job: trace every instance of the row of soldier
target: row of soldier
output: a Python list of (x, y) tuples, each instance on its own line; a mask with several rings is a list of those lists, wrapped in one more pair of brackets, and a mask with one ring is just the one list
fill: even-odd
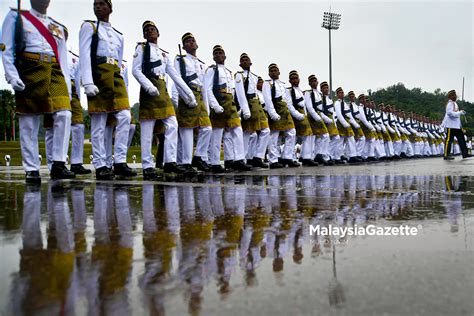
[[(309, 234), (309, 225), (348, 227), (376, 224), (385, 220), (403, 220), (414, 216), (413, 211), (427, 208), (435, 210), (430, 217), (448, 216), (452, 232), (457, 232), (462, 210), (462, 196), (448, 191), (462, 189), (463, 183), (458, 177), (420, 176), (299, 176), (269, 176), (265, 179), (246, 177), (246, 187), (234, 186), (233, 179), (227, 179), (224, 186), (210, 179), (212, 186), (192, 187), (159, 186), (144, 184), (138, 196), (132, 186), (117, 188), (103, 183), (89, 189), (77, 184), (70, 190), (58, 190), (51, 181), (46, 194), (37, 187), (29, 187), (23, 198), (22, 233), (22, 246), (18, 273), (13, 273), (9, 311), (14, 314), (48, 313), (60, 308), (67, 313), (82, 309), (81, 304), (86, 304), (89, 313), (126, 311), (130, 314), (138, 312), (128, 304), (136, 293), (131, 287), (138, 283), (144, 297), (145, 308), (160, 310), (171, 305), (165, 303), (171, 298), (158, 289), (171, 287), (183, 292), (189, 303), (189, 313), (196, 314), (207, 305), (206, 294), (214, 279), (222, 299), (238, 290), (241, 283), (248, 287), (255, 287), (264, 282), (269, 260), (277, 280), (284, 281), (289, 266), (311, 260), (325, 263), (336, 237)], [(351, 236), (336, 240), (339, 244), (349, 242), (365, 243), (370, 241)], [(441, 193), (441, 202), (433, 199), (433, 192)], [(295, 187), (304, 188), (295, 195)], [(132, 260), (138, 256), (144, 256), (143, 260)], [(139, 233), (143, 238), (134, 238)]]
[[(158, 46), (159, 30), (153, 22), (145, 21), (142, 26), (145, 42), (137, 44), (131, 72), (140, 84), (139, 110), (141, 154), (144, 180), (158, 180), (152, 153), (153, 133), (160, 132), (165, 173), (195, 173), (199, 170), (221, 173), (231, 169), (245, 172), (253, 167), (268, 168), (299, 167), (301, 161), (304, 166), (326, 165), (399, 158), (442, 155), (444, 132), (439, 123), (417, 115), (398, 112), (391, 106), (375, 105), (374, 101), (349, 91), (349, 102), (344, 101), (345, 94), (342, 88), (336, 89), (337, 99), (334, 103), (330, 96), (330, 86), (325, 82), (319, 83), (313, 74), (307, 79), (311, 89), (303, 92), (300, 87), (300, 79), (296, 70), (289, 73), (290, 88), (281, 81), (279, 67), (272, 63), (268, 68), (270, 79), (265, 81), (250, 71), (251, 59), (245, 52), (240, 57), (241, 70), (234, 75), (225, 66), (226, 55), (222, 46), (216, 45), (213, 49), (214, 65), (207, 67), (196, 55), (198, 47), (195, 37), (190, 33), (182, 35), (182, 44), (186, 54), (179, 54), (173, 62), (168, 53)], [(32, 10), (26, 11), (10, 10), (3, 25), (3, 39), (5, 46), (3, 61), (7, 80), (16, 92), (16, 110), (19, 118), (22, 159), (27, 182), (40, 183), (38, 152), (38, 132), (41, 114), (45, 114), (47, 156), (52, 179), (65, 179), (92, 172), (83, 166), (84, 127), (80, 102), (81, 85), (86, 95), (91, 122), (92, 155), (97, 180), (110, 180), (117, 176), (129, 178), (138, 174), (125, 163), (131, 138), (131, 116), (123, 63), (124, 37), (108, 21), (113, 8), (111, 0), (94, 0), (94, 11), (98, 21), (85, 21), (81, 26), (79, 38), (79, 58), (66, 50), (67, 28), (46, 15), (49, 2), (31, 0)], [(72, 133), (71, 171), (65, 165), (71, 129)], [(112, 133), (115, 134), (112, 169)], [(224, 152), (224, 168), (221, 164), (222, 143)], [(297, 140), (302, 143), (298, 154), (296, 148)], [(194, 131), (198, 134), (194, 145)]]

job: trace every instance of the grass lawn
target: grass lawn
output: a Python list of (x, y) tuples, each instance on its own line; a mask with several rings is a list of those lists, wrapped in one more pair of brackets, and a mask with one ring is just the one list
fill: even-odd
[[(0, 166), (5, 166), (5, 160), (4, 158), (7, 154), (11, 156), (11, 166), (21, 166), (21, 156), (20, 141), (12, 141), (6, 142), (2, 141), (0, 144)], [(131, 146), (128, 152), (128, 158), (127, 160), (130, 164), (132, 161), (132, 156), (136, 154), (136, 161), (137, 163), (141, 162), (141, 150), (139, 146)], [(89, 164), (90, 162), (89, 156), (91, 156), (92, 148), (90, 143), (84, 143), (84, 163)], [(39, 146), (39, 153), (43, 156), (42, 165), (45, 165), (46, 161), (45, 157), (45, 143), (40, 141)], [(157, 148), (153, 146), (152, 153), (155, 155)], [(70, 154), (71, 144), (69, 147), (69, 156)]]

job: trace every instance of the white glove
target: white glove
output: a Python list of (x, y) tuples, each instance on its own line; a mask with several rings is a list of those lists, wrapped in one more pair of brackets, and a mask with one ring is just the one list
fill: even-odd
[(19, 79), (15, 79), (11, 80), (10, 85), (12, 86), (13, 90), (18, 91), (23, 91), (25, 89), (25, 85), (22, 80), (18, 78)]
[(220, 114), (224, 112), (224, 108), (223, 107), (219, 105), (215, 105), (213, 108), (213, 109), (216, 114)]
[(300, 101), (298, 104), (298, 105), (300, 108), (304, 108), (305, 106), (305, 105), (304, 101)]
[(251, 113), (248, 111), (245, 112), (244, 113), (243, 111), (242, 116), (244, 120), (248, 120), (251, 116)]
[(99, 90), (97, 86), (93, 84), (89, 84), (91, 85), (87, 85), (84, 87), (85, 93), (86, 95), (90, 97), (96, 96), (99, 92)]
[(360, 129), (360, 125), (356, 123), (355, 125), (355, 129)]
[(296, 119), (300, 121), (304, 120), (305, 116), (304, 114), (298, 112), (297, 114), (298, 114), (296, 117)]
[(275, 112), (271, 113), (270, 112), (270, 117), (272, 121), (279, 121), (281, 119), (280, 115), (279, 115)]
[(149, 95), (152, 96), (159, 96), (160, 94), (158, 90), (155, 86), (151, 86), (146, 90)]
[(324, 122), (327, 124), (331, 124), (332, 122), (332, 120), (328, 118), (324, 118)]
[(188, 95), (186, 102), (186, 104), (187, 104), (189, 108), (193, 108), (197, 107), (198, 104), (195, 98), (194, 94), (190, 94), (192, 95)]
[(346, 128), (346, 129), (350, 127), (350, 124), (346, 124), (345, 126), (344, 124), (344, 128)]
[(370, 130), (373, 132), (377, 131), (376, 130), (376, 128), (372, 126)]
[(466, 115), (466, 111), (464, 110), (459, 111), (461, 112), (461, 115)]
[(381, 130), (380, 126), (377, 125), (375, 126), (376, 130), (380, 132)]

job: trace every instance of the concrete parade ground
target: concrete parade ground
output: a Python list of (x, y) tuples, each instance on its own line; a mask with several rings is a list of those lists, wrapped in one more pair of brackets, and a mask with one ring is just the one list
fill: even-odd
[(51, 181), (46, 166), (41, 170), (42, 184), (38, 186), (25, 185), (22, 167), (0, 167), (0, 251), (2, 258), (0, 294), (0, 315), (355, 315), (472, 315), (474, 306), (474, 158), (463, 160), (458, 156), (454, 161), (432, 158), (338, 166), (290, 168), (273, 170), (258, 169), (221, 175), (205, 174), (192, 179), (164, 176), (161, 181), (142, 181), (140, 164), (130, 164), (140, 175), (133, 180), (96, 181), (94, 175), (80, 176), (73, 180)]

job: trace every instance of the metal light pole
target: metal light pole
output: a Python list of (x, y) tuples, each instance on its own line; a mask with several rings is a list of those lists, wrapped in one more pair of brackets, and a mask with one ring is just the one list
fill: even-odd
[(331, 99), (333, 97), (332, 92), (333, 87), (332, 86), (332, 64), (331, 43), (331, 30), (335, 30), (339, 29), (341, 17), (341, 15), (339, 14), (328, 12), (324, 12), (323, 21), (323, 22), (321, 26), (329, 31), (329, 74), (330, 95)]

